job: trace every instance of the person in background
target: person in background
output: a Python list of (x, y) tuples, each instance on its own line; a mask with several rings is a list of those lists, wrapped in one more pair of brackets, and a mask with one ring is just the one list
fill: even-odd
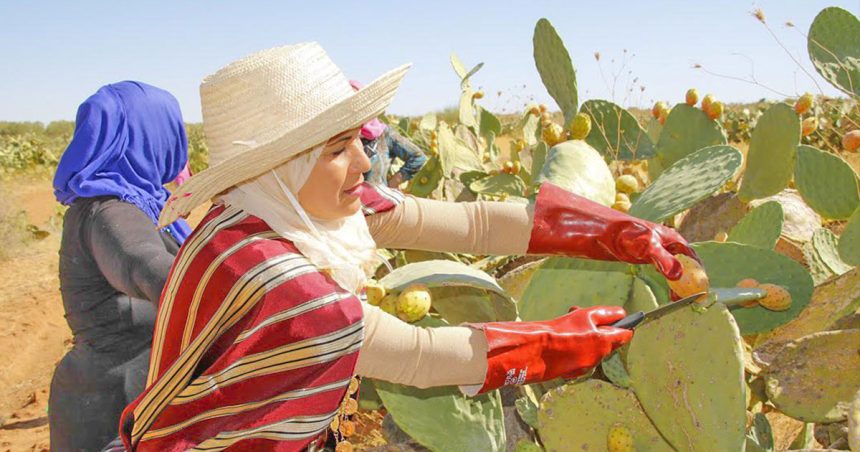
[[(424, 164), (427, 158), (418, 146), (375, 117), (362, 126), (360, 134), (364, 150), (371, 162), (371, 170), (364, 174), (365, 181), (378, 184), (384, 183), (393, 188), (399, 187), (403, 183), (411, 180)], [(393, 159), (400, 159), (403, 163), (399, 170), (389, 177), (390, 166)], [(356, 92), (362, 87), (362, 83), (350, 79), (350, 84)]]
[(141, 82), (125, 81), (104, 86), (81, 104), (77, 112), (74, 136), (61, 158), (53, 182), (56, 199), (69, 207), (65, 214), (59, 258), (59, 278), (66, 319), (74, 337), (74, 345), (58, 364), (51, 382), (48, 417), (52, 450), (63, 451), (99, 450), (115, 437), (122, 409), (142, 392), (145, 386), (154, 324), (160, 296), (176, 253), (190, 232), (189, 226), (180, 219), (161, 229), (156, 228), (158, 215), (170, 194), (163, 185), (187, 174), (188, 151), (184, 125), (177, 100), (168, 92)]

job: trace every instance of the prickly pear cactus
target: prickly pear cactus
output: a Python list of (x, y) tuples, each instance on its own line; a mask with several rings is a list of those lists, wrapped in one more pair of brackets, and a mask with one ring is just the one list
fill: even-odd
[(583, 382), (564, 385), (549, 392), (542, 398), (538, 415), (538, 431), (547, 451), (569, 451), (573, 450), (594, 451), (606, 450), (608, 434), (613, 425), (620, 424), (631, 431), (636, 450), (651, 451), (669, 451), (673, 450), (661, 437), (640, 406), (634, 394), (628, 390), (618, 388), (609, 383), (597, 380), (588, 380)]
[(629, 297), (627, 301), (623, 306), (626, 311), (630, 313), (640, 311), (647, 312), (657, 308), (658, 304), (655, 295), (649, 286), (650, 285), (638, 277), (633, 279)]
[(591, 118), (591, 133), (585, 138), (588, 143), (606, 157), (615, 160), (644, 160), (654, 156), (653, 144), (647, 134), (641, 127), (635, 117), (623, 108), (611, 102), (603, 100), (589, 100), (583, 103), (581, 110)]
[(522, 319), (526, 321), (551, 319), (566, 313), (572, 305), (583, 307), (598, 305), (612, 305), (623, 306), (628, 302), (634, 277), (626, 264), (559, 257), (546, 259), (533, 274), (518, 303), (519, 313)]
[(629, 212), (632, 215), (652, 221), (659, 222), (686, 209), (716, 192), (739, 170), (743, 160), (740, 151), (730, 146), (721, 145), (704, 148), (681, 159), (665, 170), (634, 202)]
[(585, 142), (578, 140), (563, 142), (549, 149), (543, 166), (536, 178), (536, 185), (548, 180), (567, 190), (606, 206), (611, 206), (615, 201), (615, 181), (609, 168), (600, 154)]
[(802, 145), (797, 147), (797, 161), (794, 172), (795, 186), (806, 203), (824, 218), (835, 219), (848, 219), (860, 204), (860, 192), (858, 188), (857, 176), (848, 163), (836, 155), (822, 151), (810, 146)]
[(410, 182), (408, 190), (410, 194), (420, 197), (427, 197), (436, 189), (443, 178), (443, 173), (439, 158), (438, 156), (431, 156), (422, 167), (415, 175)]
[(389, 293), (398, 292), (414, 284), (423, 284), (429, 287), (432, 295), (432, 307), (449, 322), (514, 320), (517, 316), (516, 304), (491, 276), (468, 265), (446, 260), (429, 260), (399, 267), (378, 281)]
[(492, 113), (485, 109), (481, 108), (480, 111), (480, 134), (485, 137), (492, 133), (496, 136), (500, 135), (502, 127), (499, 119)]
[(813, 21), (808, 34), (808, 51), (814, 66), (819, 73), (834, 86), (846, 93), (855, 97), (860, 96), (860, 21), (851, 13), (841, 8), (835, 7), (830, 7), (822, 10)]
[(776, 195), (756, 200), (749, 203), (749, 206), (754, 208), (771, 201), (776, 201), (780, 203), (783, 209), (784, 215), (784, 219), (782, 235), (796, 242), (804, 243), (811, 240), (813, 234), (821, 225), (822, 220), (819, 215), (806, 204), (796, 190), (792, 189), (786, 189)]
[(826, 228), (822, 228), (813, 233), (812, 244), (816, 253), (829, 270), (838, 275), (844, 274), (853, 267), (842, 261), (837, 250), (837, 246), (839, 238), (832, 232)]
[(667, 168), (677, 161), (705, 147), (727, 144), (725, 134), (719, 123), (708, 118), (704, 112), (697, 108), (684, 104), (673, 107), (662, 128), (659, 139), (656, 145), (656, 154), (662, 168)]
[(793, 173), (796, 156), (796, 149), (799, 143), (801, 130), (799, 117), (788, 104), (779, 103), (769, 107), (758, 120), (755, 128), (752, 133), (748, 152), (746, 169), (738, 195), (740, 199), (746, 202), (756, 199), (774, 195), (785, 189)]
[(608, 358), (601, 362), (601, 368), (605, 376), (614, 384), (622, 388), (629, 388), (631, 383), (629, 375), (625, 367), (620, 353), (614, 353)]
[(807, 265), (809, 272), (813, 280), (814, 285), (818, 285), (831, 278), (834, 274), (832, 270), (825, 264), (816, 249), (813, 242), (809, 241), (801, 246), (801, 249), (805, 264)]
[(578, 111), (578, 97), (576, 75), (570, 56), (562, 40), (550, 22), (543, 17), (536, 23), (533, 39), (534, 56), (536, 67), (547, 90), (559, 106), (564, 114), (565, 123), (569, 122)]
[(850, 450), (860, 451), (860, 389), (855, 394), (855, 395), (847, 413), (848, 423), (848, 438)]
[(483, 166), (477, 152), (473, 150), (460, 139), (456, 137), (450, 127), (443, 122), (439, 126), (437, 133), (438, 146), (441, 169), (444, 175), (450, 177), (455, 168), (465, 171), (475, 170), (479, 171), (483, 170)]
[(744, 450), (746, 417), (743, 349), (738, 328), (733, 318), (724, 305), (717, 303), (703, 310), (687, 307), (639, 325), (627, 352), (627, 366), (633, 389), (644, 410), (665, 439), (677, 450)]
[(732, 228), (728, 235), (728, 241), (746, 244), (760, 248), (769, 249), (773, 249), (781, 234), (784, 220), (784, 215), (782, 207), (777, 201), (770, 201), (753, 209), (745, 216)]
[(477, 125), (473, 101), (474, 92), (470, 87), (465, 87), (461, 93), (459, 103), (459, 114), (458, 118), (460, 123), (461, 124), (467, 127), (476, 127)]
[(533, 275), (538, 269), (543, 262), (542, 260), (528, 263), (518, 267), (500, 277), (498, 283), (510, 296), (516, 300), (520, 300)]
[(532, 161), (530, 174), (532, 175), (532, 185), (536, 185), (540, 173), (545, 163), (549, 149), (546, 143), (541, 141), (532, 148), (531, 157)]
[(815, 422), (826, 423), (846, 420), (847, 408), (860, 385), (860, 329), (822, 332), (803, 337), (786, 345), (770, 364), (765, 373), (767, 391), (770, 402), (783, 413), (805, 422)]
[(496, 195), (523, 196), (527, 188), (525, 182), (518, 176), (506, 173), (501, 173), (473, 181), (469, 186), (470, 190), (477, 193)]
[(860, 307), (860, 269), (856, 268), (847, 273), (832, 279), (815, 288), (809, 305), (793, 320), (760, 337), (757, 343), (757, 347), (771, 343), (777, 345), (788, 341), (795, 340), (813, 333), (830, 329), (837, 320)]
[(856, 266), (860, 266), (860, 207), (851, 216), (840, 238), (838, 245), (838, 251), (842, 260), (848, 264)]
[(705, 242), (693, 244), (693, 248), (702, 260), (712, 287), (735, 287), (741, 279), (752, 278), (762, 284), (767, 283), (775, 284), (786, 288), (791, 295), (792, 303), (789, 310), (777, 312), (768, 310), (762, 307), (732, 309), (732, 312), (743, 335), (748, 335), (766, 332), (795, 318), (809, 302), (813, 289), (812, 279), (803, 266), (791, 259), (774, 251), (736, 243)]

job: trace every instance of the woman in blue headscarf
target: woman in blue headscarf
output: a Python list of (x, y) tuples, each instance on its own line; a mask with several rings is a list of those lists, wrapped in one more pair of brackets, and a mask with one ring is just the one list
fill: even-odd
[(144, 389), (157, 304), (175, 255), (191, 230), (182, 219), (159, 231), (156, 226), (158, 215), (170, 194), (163, 185), (177, 178), (187, 165), (187, 140), (178, 101), (167, 91), (142, 83), (127, 81), (102, 87), (79, 107), (74, 135), (58, 166), (53, 183), (57, 201), (70, 206), (65, 215), (59, 263), (60, 285), (67, 321), (74, 335), (74, 346), (59, 363), (52, 380), (48, 407), (52, 450), (99, 450), (116, 436), (121, 410)]

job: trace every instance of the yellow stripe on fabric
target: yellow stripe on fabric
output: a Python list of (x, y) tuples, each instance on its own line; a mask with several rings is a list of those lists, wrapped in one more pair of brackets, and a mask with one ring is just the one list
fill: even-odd
[(298, 416), (274, 423), (246, 430), (220, 433), (214, 437), (206, 440), (189, 450), (211, 452), (223, 450), (240, 441), (260, 438), (281, 441), (296, 440), (315, 436), (327, 428), (336, 414), (337, 410), (327, 414), (314, 416)]

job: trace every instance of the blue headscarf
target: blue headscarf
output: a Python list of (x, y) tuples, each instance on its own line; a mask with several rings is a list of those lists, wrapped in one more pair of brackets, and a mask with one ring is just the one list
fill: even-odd
[[(114, 196), (139, 208), (156, 224), (159, 214), (170, 194), (163, 185), (175, 179), (186, 164), (188, 157), (187, 140), (183, 121), (177, 100), (167, 91), (140, 82), (125, 81), (104, 86), (80, 105), (77, 114), (74, 136), (61, 158), (54, 178), (55, 198), (66, 206), (79, 197)], [(192, 230), (181, 218), (164, 229), (182, 244)]]

